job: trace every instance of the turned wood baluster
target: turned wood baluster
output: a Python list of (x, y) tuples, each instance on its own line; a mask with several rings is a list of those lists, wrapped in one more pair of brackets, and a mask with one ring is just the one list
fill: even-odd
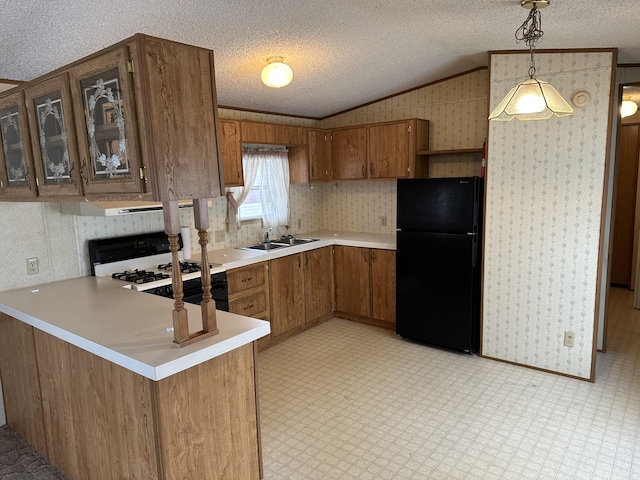
[(183, 289), (183, 285), (178, 256), (179, 246), (178, 235), (180, 231), (179, 210), (177, 201), (164, 201), (163, 208), (165, 228), (169, 241), (169, 247), (172, 254), (172, 284), (174, 295), (173, 324), (174, 330), (174, 343), (181, 344), (190, 339), (189, 338), (188, 319), (187, 312), (184, 306), (183, 298), (184, 294)]
[(201, 305), (203, 328), (203, 332), (211, 332), (218, 333), (216, 314), (216, 306), (211, 294), (211, 277), (207, 250), (209, 221), (207, 199), (193, 199), (195, 226), (198, 231), (199, 241), (201, 248), (201, 274), (203, 295)]

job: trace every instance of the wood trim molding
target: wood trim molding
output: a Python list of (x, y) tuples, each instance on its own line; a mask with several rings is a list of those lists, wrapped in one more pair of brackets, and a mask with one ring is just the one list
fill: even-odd
[(489, 356), (484, 355), (477, 353), (478, 357), (496, 361), (508, 364), (526, 368), (552, 374), (558, 375), (563, 377), (575, 379), (593, 383), (595, 381), (592, 379), (586, 378), (563, 373), (538, 367), (511, 361)]

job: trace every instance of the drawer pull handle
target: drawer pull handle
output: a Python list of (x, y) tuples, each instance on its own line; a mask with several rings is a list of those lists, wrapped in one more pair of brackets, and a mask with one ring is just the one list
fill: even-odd
[(252, 277), (247, 277), (249, 278), (242, 279), (242, 282), (248, 282), (252, 280)]
[(246, 310), (245, 311), (250, 309), (254, 307), (254, 306), (255, 305), (251, 304), (249, 305), (243, 308), (245, 309), (242, 310)]

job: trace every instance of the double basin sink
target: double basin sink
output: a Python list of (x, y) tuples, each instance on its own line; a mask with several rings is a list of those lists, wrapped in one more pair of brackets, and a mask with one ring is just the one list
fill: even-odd
[(261, 242), (254, 244), (241, 247), (237, 247), (238, 249), (251, 250), (259, 250), (266, 251), (293, 246), (296, 246), (316, 241), (319, 239), (305, 238), (294, 237), (288, 236), (290, 237), (283, 237), (276, 240), (272, 240)]

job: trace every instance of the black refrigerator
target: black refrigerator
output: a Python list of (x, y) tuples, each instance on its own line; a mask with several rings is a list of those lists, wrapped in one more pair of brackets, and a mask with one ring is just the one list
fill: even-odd
[(479, 335), (482, 235), (483, 179), (479, 177), (459, 178), (399, 179), (397, 185), (397, 201), (396, 332), (405, 338), (468, 352), (477, 352), (479, 347)]

